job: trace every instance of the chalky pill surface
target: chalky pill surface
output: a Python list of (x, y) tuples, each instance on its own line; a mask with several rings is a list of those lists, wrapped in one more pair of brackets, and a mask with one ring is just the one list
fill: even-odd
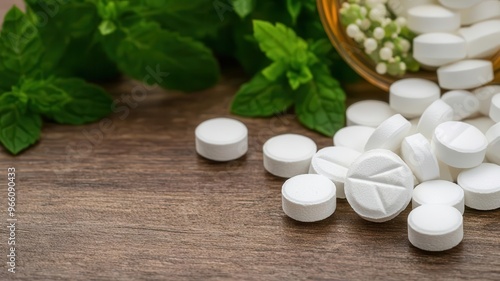
[(411, 244), (420, 249), (427, 251), (444, 251), (452, 248), (458, 245), (463, 240), (463, 216), (456, 208), (444, 205), (423, 205), (412, 210), (408, 217), (408, 238)]
[(452, 9), (466, 9), (471, 7), (485, 0), (439, 0), (440, 4), (441, 4), (446, 7)]
[(392, 12), (398, 16), (407, 16), (407, 11), (411, 8), (417, 6), (428, 4), (437, 4), (437, 0), (388, 0), (387, 4)]
[(487, 58), (491, 56), (497, 52), (500, 45), (500, 20), (494, 19), (477, 23), (469, 27), (461, 28), (457, 33), (464, 38), (467, 44), (467, 54), (468, 58)]
[(440, 174), (439, 165), (438, 161), (432, 151), (429, 141), (421, 134), (415, 134), (407, 137), (403, 140), (401, 148), (401, 154), (403, 159), (413, 172), (417, 179), (421, 182), (423, 182), (439, 178)]
[(344, 147), (351, 148), (359, 152), (364, 152), (364, 150), (366, 143), (375, 130), (376, 129), (372, 127), (362, 126), (349, 126), (343, 128), (336, 132), (333, 138), (333, 144), (338, 147)]
[(443, 162), (438, 160), (439, 165), (440, 177), (439, 179), (451, 182), (456, 182), (458, 177), (459, 173), (463, 171), (464, 169), (452, 167), (448, 165)]
[(286, 134), (273, 137), (266, 142), (263, 147), (263, 156), (264, 166), (267, 171), (276, 176), (287, 178), (302, 174), (307, 174), (311, 160), (317, 150), (317, 147), (313, 140), (307, 137), (295, 134)]
[(482, 116), (484, 117), (472, 118), (474, 119), (469, 119), (462, 121), (473, 126), (480, 130), (483, 134), (487, 134), (486, 133), (494, 124), (495, 126), (495, 122), (488, 117)]
[(488, 142), (484, 134), (476, 128), (471, 125), (462, 122), (454, 121), (448, 121), (436, 127), (432, 141), (432, 144), (437, 157), (447, 165), (458, 168), (471, 168), (480, 165), (483, 161), (485, 157)]
[(477, 167), (463, 171), (458, 175), (458, 184), (464, 189), (465, 195), (465, 205), (473, 209), (480, 210), (492, 210), (500, 208), (500, 165), (489, 163), (483, 163)]
[(422, 134), (425, 138), (431, 139), (433, 135), (435, 129), (438, 125), (447, 121), (453, 120), (453, 114), (454, 112), (451, 106), (441, 100), (437, 100), (431, 104), (424, 112), (420, 118), (417, 129), (418, 132)]
[(336, 206), (336, 188), (334, 183), (327, 178), (321, 175), (309, 174), (295, 176), (287, 180), (282, 187), (282, 208), (286, 215), (295, 220), (303, 222), (313, 222), (322, 220), (327, 218), (335, 212)]
[(460, 14), (461, 20), (462, 25), (468, 25), (483, 21), (490, 19), (499, 18), (500, 16), (500, 1), (496, 0), (486, 0), (488, 1), (483, 1), (476, 5), (467, 9), (460, 10)]
[(457, 13), (438, 5), (422, 5), (411, 8), (407, 11), (408, 15), (408, 28), (416, 33), (446, 32), (452, 32), (456, 30), (460, 27), (460, 15)]
[(388, 103), (380, 101), (374, 100), (364, 100), (355, 103), (348, 107), (346, 111), (347, 122), (347, 126), (359, 125), (371, 127), (376, 127), (388, 118), (397, 113), (392, 109), (391, 109)]
[(195, 135), (196, 139), (195, 143), (197, 153), (205, 158), (216, 161), (230, 161), (241, 157), (247, 152), (248, 146), (248, 131), (246, 127), (242, 122), (228, 118), (216, 118), (207, 120), (198, 125), (195, 131)]
[(458, 62), (438, 68), (437, 73), (439, 85), (443, 88), (452, 90), (469, 89), (479, 87), (492, 81), (493, 79), (493, 66), (491, 61), (483, 60), (463, 60)]
[(429, 181), (417, 185), (413, 191), (412, 200), (412, 208), (414, 209), (422, 205), (444, 205), (451, 206), (455, 208), (463, 214), (465, 209), (464, 204), (464, 192), (462, 188), (458, 185), (454, 183), (448, 181), (442, 180), (435, 180)]
[(441, 99), (449, 105), (453, 110), (453, 120), (457, 121), (465, 119), (475, 115), (479, 112), (480, 103), (478, 99), (475, 95), (468, 91), (464, 90), (453, 90), (446, 93), (442, 95)]
[(407, 118), (412, 118), (419, 117), (424, 112), (426, 108), (436, 100), (440, 98), (440, 88), (436, 83), (424, 79), (416, 78), (408, 78), (406, 79), (401, 79), (393, 83), (390, 87), (390, 106), (398, 113)]
[(331, 180), (335, 184), (337, 191), (336, 198), (345, 198), (344, 185), (347, 173), (349, 167), (361, 153), (353, 149), (342, 147), (327, 147), (318, 151), (312, 158), (309, 173), (314, 174), (319, 174), (324, 176)]
[(350, 205), (359, 216), (367, 220), (375, 222), (384, 222), (392, 219), (405, 209), (410, 202), (414, 185), (413, 175), (410, 169), (399, 156), (389, 150), (377, 149), (366, 152), (356, 159), (350, 167), (348, 171), (344, 188), (345, 188), (346, 197)]
[(499, 121), (500, 123), (500, 94), (496, 94), (492, 99), (490, 108), (489, 117), (494, 121), (498, 123)]
[(419, 62), (428, 66), (432, 66), (436, 67), (451, 63), (466, 58), (467, 54), (467, 46), (465, 41), (462, 37), (448, 33), (428, 33), (417, 36), (413, 41), (413, 57)]
[(490, 162), (500, 165), (500, 123), (497, 123), (497, 124), (491, 127), (486, 133), (486, 137), (488, 141), (487, 158)]
[(411, 129), (411, 123), (402, 116), (400, 114), (396, 114), (388, 119), (378, 126), (368, 140), (365, 146), (365, 151), (381, 148), (382, 149), (387, 149), (397, 153), (401, 145), (402, 140), (407, 136)]
[(484, 115), (488, 115), (489, 113), (490, 108), (491, 104), (491, 101), (494, 95), (500, 93), (500, 86), (496, 85), (489, 85), (474, 90), (473, 93), (475, 94), (479, 101), (480, 105), (480, 112)]

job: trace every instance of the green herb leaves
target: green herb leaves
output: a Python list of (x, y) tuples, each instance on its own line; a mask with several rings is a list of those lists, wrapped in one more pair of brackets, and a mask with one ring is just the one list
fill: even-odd
[(294, 104), (296, 113), (300, 122), (307, 127), (326, 135), (331, 136), (344, 125), (345, 95), (338, 81), (333, 78), (328, 67), (328, 61), (320, 61), (317, 56), (324, 56), (332, 49), (326, 46), (323, 41), (317, 41), (309, 44), (301, 38), (291, 29), (279, 23), (275, 25), (261, 21), (254, 21), (254, 36), (258, 43), (260, 48), (272, 62), (269, 66), (265, 68), (250, 81), (242, 87), (233, 100), (232, 112), (244, 116), (270, 116), (284, 111)]

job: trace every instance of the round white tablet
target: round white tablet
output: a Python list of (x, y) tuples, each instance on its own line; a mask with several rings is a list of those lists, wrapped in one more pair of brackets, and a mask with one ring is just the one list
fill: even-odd
[(408, 28), (416, 33), (445, 32), (452, 32), (456, 30), (460, 27), (460, 15), (457, 13), (438, 5), (421, 5), (409, 9), (407, 13), (408, 13)]
[(445, 102), (452, 107), (453, 111), (454, 120), (457, 121), (476, 115), (479, 111), (480, 104), (478, 99), (475, 95), (468, 91), (464, 90), (455, 90), (444, 93), (441, 99)]
[(245, 125), (239, 121), (227, 118), (215, 118), (213, 119), (207, 120), (198, 125), (195, 131), (195, 135), (196, 139), (195, 144), (197, 153), (205, 158), (216, 161), (228, 161), (236, 159), (242, 156), (247, 152), (248, 146), (248, 131)]
[(456, 208), (444, 205), (423, 205), (412, 210), (408, 217), (408, 239), (413, 246), (426, 251), (443, 251), (448, 250), (458, 245), (463, 240), (463, 216)]
[(500, 165), (489, 163), (484, 163), (479, 166), (471, 169), (469, 169), (461, 172), (458, 177), (458, 184), (464, 189), (465, 195), (465, 205), (473, 209), (482, 210), (491, 210), (500, 208)]
[(419, 117), (424, 112), (426, 108), (436, 100), (440, 98), (440, 87), (435, 83), (428, 80), (416, 78), (408, 78), (406, 79), (401, 79), (393, 83), (390, 87), (390, 96), (389, 100), (391, 108), (402, 115), (407, 118), (412, 118)]
[(379, 149), (366, 152), (356, 159), (349, 169), (347, 175), (344, 188), (348, 202), (355, 212), (364, 219), (375, 222), (382, 222), (390, 220), (395, 217), (406, 208), (410, 201), (414, 184), (413, 175), (410, 169), (399, 156), (389, 150)]
[(403, 159), (413, 172), (417, 179), (421, 182), (423, 182), (439, 178), (440, 174), (439, 165), (438, 161), (432, 151), (429, 141), (421, 134), (415, 134), (407, 137), (403, 140), (401, 148), (401, 154)]
[(495, 122), (488, 117), (482, 116), (484, 117), (479, 117), (477, 118), (464, 120), (464, 122), (473, 126), (480, 130), (484, 135), (494, 124), (495, 126)]
[(500, 122), (500, 94), (496, 94), (492, 99), (490, 109), (489, 116), (492, 120), (496, 122)]
[(390, 108), (389, 104), (385, 102), (381, 101), (373, 100), (365, 100), (354, 103), (346, 109), (347, 126), (359, 125), (371, 127), (376, 127), (384, 121), (390, 117), (395, 114), (394, 110)]
[(307, 137), (295, 134), (285, 134), (273, 137), (266, 142), (263, 147), (263, 161), (265, 169), (270, 173), (276, 176), (287, 178), (302, 174), (307, 174), (309, 169), (310, 162), (317, 150), (317, 147), (313, 140)]
[(344, 147), (327, 147), (318, 151), (312, 158), (309, 173), (322, 175), (330, 179), (335, 185), (337, 189), (337, 198), (345, 198), (344, 185), (345, 180), (349, 166), (353, 163), (355, 159), (361, 155), (361, 153), (352, 149)]
[(500, 1), (496, 0), (486, 0), (488, 1), (483, 1), (476, 5), (468, 9), (464, 9), (459, 11), (461, 19), (461, 25), (468, 25), (483, 21), (500, 17)]
[(444, 205), (451, 206), (455, 208), (463, 214), (464, 212), (464, 192), (462, 188), (458, 185), (454, 183), (443, 180), (435, 180), (429, 181), (417, 185), (413, 191), (412, 200), (412, 208), (414, 209), (422, 205)]
[(485, 0), (439, 0), (440, 3), (444, 6), (451, 9), (466, 9), (471, 7)]
[(494, 20), (490, 20), (474, 24), (472, 26), (459, 29), (458, 34), (464, 38), (467, 44), (467, 54), (468, 58), (487, 58), (495, 54), (498, 50), (500, 46), (500, 20), (496, 19)]
[(353, 149), (359, 152), (364, 152), (364, 148), (369, 138), (376, 129), (372, 127), (360, 126), (349, 126), (343, 128), (336, 132), (333, 138), (333, 144), (338, 147), (345, 147)]
[(438, 2), (435, 0), (388, 0), (387, 4), (392, 12), (398, 16), (402, 16), (406, 17), (407, 15), (407, 11), (411, 8), (417, 6), (428, 4), (435, 4)]
[(387, 149), (396, 152), (398, 151), (401, 145), (402, 140), (406, 137), (411, 129), (411, 123), (402, 116), (400, 114), (396, 114), (385, 121), (377, 127), (368, 140), (365, 146), (365, 151), (378, 148)]
[(491, 127), (486, 133), (486, 137), (488, 141), (487, 158), (490, 162), (500, 165), (500, 123), (497, 123), (497, 124)]
[(451, 63), (466, 58), (467, 54), (467, 46), (465, 41), (462, 37), (448, 33), (428, 33), (417, 36), (413, 41), (413, 57), (419, 62), (428, 66), (432, 66), (436, 67)]
[(425, 138), (431, 139), (433, 135), (435, 128), (440, 124), (444, 122), (453, 120), (453, 109), (448, 104), (441, 100), (436, 100), (426, 109), (420, 118), (417, 129), (419, 133), (421, 133)]
[(437, 158), (446, 164), (458, 168), (471, 168), (479, 165), (483, 162), (488, 144), (487, 140), (483, 133), (473, 126), (462, 122), (454, 121), (448, 121), (437, 126), (432, 141)]
[(491, 102), (492, 97), (500, 92), (500, 86), (498, 85), (489, 85), (474, 90), (473, 93), (475, 94), (479, 101), (480, 105), (480, 112), (484, 115), (488, 115), (489, 113)]
[(439, 84), (442, 88), (454, 90), (467, 89), (478, 87), (493, 81), (493, 66), (491, 61), (483, 60), (463, 60), (458, 62), (438, 68), (437, 73)]
[(336, 188), (333, 182), (321, 175), (307, 174), (295, 176), (287, 180), (282, 187), (282, 208), (286, 215), (295, 220), (303, 222), (313, 222), (322, 220), (327, 218), (335, 212), (336, 206)]

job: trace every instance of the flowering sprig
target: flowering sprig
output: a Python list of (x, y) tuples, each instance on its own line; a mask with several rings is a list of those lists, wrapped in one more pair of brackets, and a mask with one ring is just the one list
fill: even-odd
[(394, 76), (401, 76), (405, 74), (407, 70), (414, 72), (419, 70), (420, 66), (418, 62), (413, 58), (411, 51), (411, 42), (416, 35), (407, 28), (407, 22), (405, 17), (396, 17), (391, 13), (387, 7), (387, 0), (348, 0), (342, 4), (340, 11), (340, 18), (341, 22), (346, 28), (346, 34), (360, 45), (368, 56), (375, 62), (377, 74), (388, 74)]

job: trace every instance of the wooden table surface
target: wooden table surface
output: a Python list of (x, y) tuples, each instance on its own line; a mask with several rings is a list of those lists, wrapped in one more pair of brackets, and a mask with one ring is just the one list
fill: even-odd
[[(281, 209), (281, 186), (284, 180), (268, 174), (262, 167), (262, 144), (272, 136), (287, 132), (307, 135), (315, 140), (319, 147), (330, 146), (333, 140), (302, 128), (293, 114), (266, 119), (237, 118), (249, 127), (249, 151), (241, 160), (225, 163), (215, 163), (197, 156), (194, 147), (194, 129), (202, 120), (222, 116), (231, 116), (228, 109), (233, 95), (244, 80), (243, 75), (226, 75), (216, 87), (200, 93), (184, 94), (149, 88), (146, 97), (132, 96), (132, 89), (141, 84), (125, 80), (107, 86), (122, 101), (108, 120), (85, 126), (44, 125), (42, 139), (36, 146), (16, 158), (0, 152), (0, 181), (4, 182), (0, 200), (2, 223), (0, 234), (1, 265), (0, 280), (271, 280), (315, 279), (319, 280), (500, 280), (500, 210), (484, 212), (467, 209), (464, 218), (465, 237), (460, 246), (446, 252), (430, 253), (416, 249), (408, 242), (406, 221), (410, 207), (392, 221), (381, 224), (367, 222), (356, 215), (345, 200), (338, 200), (336, 213), (326, 220), (316, 223), (299, 223), (287, 218)], [(17, 184), (16, 274), (8, 273), (6, 265), (7, 241), (7, 167), (15, 167)], [(350, 101), (365, 97), (385, 98), (384, 94), (370, 87), (356, 85), (349, 88)]]

